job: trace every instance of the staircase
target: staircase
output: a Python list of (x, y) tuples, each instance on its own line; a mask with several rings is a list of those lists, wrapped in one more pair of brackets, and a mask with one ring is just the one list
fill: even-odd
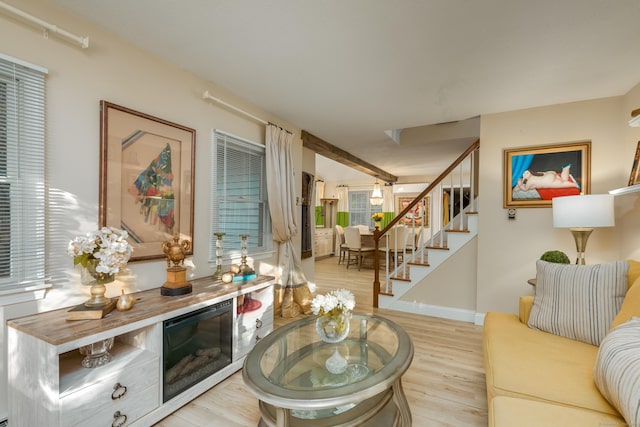
[[(413, 303), (401, 300), (402, 296), (415, 286), (420, 286), (427, 276), (449, 260), (454, 255), (477, 236), (478, 227), (477, 200), (477, 171), (479, 148), (479, 141), (476, 141), (382, 230), (375, 229), (374, 240), (379, 255), (375, 257), (374, 280), (374, 306), (378, 307), (424, 314), (438, 315), (438, 308), (419, 303)], [(448, 314), (440, 316), (460, 320), (473, 321), (472, 314), (462, 310), (458, 314), (455, 308), (446, 310)]]

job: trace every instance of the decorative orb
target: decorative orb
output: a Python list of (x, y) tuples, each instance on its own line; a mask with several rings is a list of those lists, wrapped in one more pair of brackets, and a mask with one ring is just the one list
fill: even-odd
[(224, 283), (231, 283), (233, 279), (234, 275), (230, 272), (229, 272), (222, 274), (222, 278), (221, 278)]
[(236, 264), (232, 264), (230, 267), (230, 272), (234, 274), (236, 274), (240, 272), (240, 266)]

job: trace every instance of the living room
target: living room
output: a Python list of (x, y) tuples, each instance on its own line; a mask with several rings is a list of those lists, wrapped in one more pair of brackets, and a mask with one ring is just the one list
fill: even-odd
[[(92, 45), (85, 50), (52, 34), (45, 38), (41, 29), (14, 18), (0, 16), (0, 37), (6, 41), (0, 53), (24, 62), (46, 68), (47, 173), (50, 210), (46, 248), (48, 275), (53, 286), (44, 298), (3, 306), (0, 317), (3, 322), (11, 318), (78, 304), (87, 298), (80, 285), (79, 274), (65, 250), (69, 240), (96, 227), (98, 223), (100, 166), (100, 100), (104, 100), (196, 129), (194, 207), (194, 245), (189, 272), (190, 278), (212, 275), (216, 265), (210, 262), (211, 217), (212, 128), (262, 144), (265, 139), (264, 126), (233, 111), (202, 99), (204, 90), (254, 115), (277, 124), (295, 134), (293, 157), (295, 170), (314, 173), (313, 153), (303, 148), (300, 139), (301, 129), (292, 120), (260, 107), (224, 88), (224, 84), (194, 75), (181, 64), (176, 65), (139, 48), (99, 26), (62, 8), (55, 1), (33, 0), (22, 1), (12, 0), (7, 3), (73, 32), (90, 35)], [(640, 107), (640, 80), (623, 89), (613, 84), (602, 88), (600, 95), (584, 100), (578, 93), (572, 98), (559, 98), (545, 104), (523, 108), (515, 100), (512, 108), (491, 112), (479, 111), (481, 150), (479, 172), (480, 213), (477, 245), (476, 278), (473, 310), (480, 315), (490, 311), (517, 313), (519, 296), (533, 293), (527, 280), (535, 275), (535, 262), (545, 250), (560, 249), (571, 255), (575, 252), (573, 239), (567, 230), (553, 228), (551, 209), (517, 209), (516, 220), (509, 220), (503, 205), (503, 149), (590, 140), (592, 144), (591, 165), (591, 194), (601, 194), (627, 185), (640, 133), (640, 129), (628, 126), (630, 112)], [(626, 259), (640, 259), (640, 205), (637, 193), (616, 197), (616, 227), (596, 230), (589, 241), (588, 262), (595, 263)], [(130, 263), (129, 268), (134, 279), (124, 285), (125, 292), (133, 292), (156, 288), (166, 280), (165, 260)], [(3, 356), (0, 392), (0, 419), (7, 417), (6, 360)], [(274, 253), (253, 260), (256, 271), (268, 275), (277, 261)], [(303, 267), (309, 281), (314, 282), (313, 260), (303, 260)], [(6, 355), (6, 327), (0, 338)], [(637, 13), (637, 7), (629, 1), (631, 12)], [(108, 291), (116, 296), (120, 288)], [(576, 74), (589, 71), (577, 68)], [(285, 91), (282, 96), (295, 96)]]

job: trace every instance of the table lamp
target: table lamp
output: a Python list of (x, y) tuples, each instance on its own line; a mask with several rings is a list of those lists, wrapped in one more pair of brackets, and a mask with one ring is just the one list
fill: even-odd
[(611, 227), (615, 225), (614, 206), (614, 196), (610, 194), (596, 194), (590, 195), (556, 197), (552, 199), (553, 222), (554, 228), (569, 228), (574, 238), (576, 245), (577, 255), (576, 264), (585, 264), (585, 253), (587, 241), (594, 228), (601, 227)]

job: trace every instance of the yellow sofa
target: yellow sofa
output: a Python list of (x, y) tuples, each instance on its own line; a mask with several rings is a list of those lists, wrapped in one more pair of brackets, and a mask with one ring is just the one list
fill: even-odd
[(489, 414), (489, 426), (501, 427), (506, 426), (627, 426), (624, 420), (599, 392), (593, 380), (593, 368), (599, 347), (530, 328), (527, 324), (529, 312), (533, 303), (533, 295), (520, 298), (520, 315), (494, 312), (487, 313), (484, 324), (484, 337), (483, 344)]
[[(488, 421), (489, 427), (592, 426), (628, 426), (624, 418), (603, 396), (595, 385), (593, 374), (598, 350), (597, 346), (530, 328), (528, 323), (534, 296), (522, 296), (520, 300), (519, 315), (494, 312), (487, 313), (484, 323), (483, 345), (488, 405), (489, 409)], [(640, 262), (629, 260), (628, 289), (620, 310), (611, 325), (611, 330), (635, 316), (640, 318)]]

